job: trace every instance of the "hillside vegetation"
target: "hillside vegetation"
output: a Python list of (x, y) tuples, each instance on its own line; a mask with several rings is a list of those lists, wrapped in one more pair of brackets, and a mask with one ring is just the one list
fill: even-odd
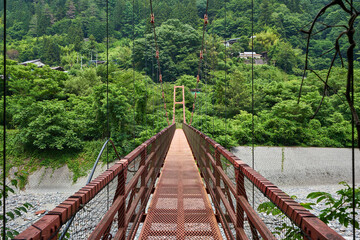
[[(33, 171), (40, 166), (57, 167), (67, 163), (75, 174), (74, 180), (85, 173), (96, 157), (107, 134), (107, 125), (120, 154), (125, 155), (135, 147), (167, 125), (161, 95), (161, 87), (158, 81), (154, 43), (150, 21), (149, 1), (109, 0), (109, 83), (107, 87), (106, 64), (97, 64), (96, 60), (106, 61), (106, 1), (96, 0), (8, 0), (7, 49), (9, 79), (7, 97), (8, 156), (12, 163), (7, 166)], [(297, 0), (254, 0), (254, 50), (258, 53), (267, 52), (267, 64), (254, 66), (254, 93), (252, 97), (252, 78), (251, 65), (238, 57), (240, 52), (251, 51), (251, 0), (230, 0), (225, 4), (221, 1), (209, 0), (209, 23), (205, 37), (205, 53), (193, 125), (227, 147), (252, 144), (252, 98), (254, 106), (254, 143), (258, 145), (287, 146), (351, 147), (351, 117), (345, 97), (347, 71), (337, 59), (329, 79), (331, 88), (327, 89), (320, 111), (314, 116), (322, 98), (324, 86), (316, 75), (309, 72), (306, 77), (301, 99), (298, 104), (298, 94), (303, 72), (306, 40), (300, 30), (305, 27), (328, 0), (307, 1)], [(196, 77), (201, 43), (203, 17), (206, 7), (206, 0), (156, 0), (154, 7), (168, 115), (172, 117), (172, 104), (173, 84), (186, 86), (186, 114), (189, 122), (194, 96), (190, 89), (196, 88)], [(309, 64), (324, 79), (333, 55), (325, 52), (333, 47), (341, 28), (329, 28), (314, 36), (311, 42)], [(334, 8), (323, 15), (321, 20), (330, 25), (346, 24), (347, 20), (341, 9)], [(360, 76), (360, 24), (356, 23), (355, 39), (359, 42), (355, 50), (355, 76)], [(38, 58), (48, 66), (38, 68), (34, 65), (22, 66), (17, 63)], [(224, 38), (229, 39), (237, 38), (237, 42), (225, 49)], [(342, 52), (346, 51), (348, 46), (345, 39), (340, 41)], [(355, 100), (359, 97), (359, 82), (355, 81)], [(67, 72), (52, 70), (49, 66), (62, 66)], [(182, 111), (177, 108), (177, 122), (182, 120)], [(110, 160), (115, 156), (110, 151)], [(346, 53), (343, 57), (346, 64)], [(1, 12), (3, 24), (3, 8)]]

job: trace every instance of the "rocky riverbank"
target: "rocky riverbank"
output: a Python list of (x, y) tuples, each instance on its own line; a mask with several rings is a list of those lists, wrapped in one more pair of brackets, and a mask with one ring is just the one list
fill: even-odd
[[(336, 184), (338, 185), (320, 185), (310, 186), (296, 187), (292, 186), (288, 187), (282, 187), (282, 190), (291, 196), (293, 195), (297, 197), (296, 201), (300, 203), (310, 203), (308, 202), (316, 203), (316, 201), (306, 198), (309, 193), (314, 192), (326, 192), (332, 194), (333, 196), (337, 196), (335, 192), (339, 190), (344, 186)], [(328, 225), (342, 236), (347, 239), (351, 240), (353, 235), (352, 224), (347, 227), (342, 226), (338, 221), (331, 221)], [(319, 216), (322, 210), (328, 207), (322, 202), (321, 202), (313, 206), (313, 210), (310, 210), (314, 215)], [(356, 230), (356, 234), (357, 238), (355, 239), (360, 239), (360, 230)], [(360, 221), (360, 210), (358, 209), (359, 213), (356, 218), (359, 223)]]
[[(7, 208), (10, 209), (14, 208), (26, 202), (31, 204), (35, 207), (31, 209), (26, 214), (13, 220), (8, 223), (9, 228), (16, 230), (20, 232), (24, 230), (43, 216), (46, 212), (51, 210), (59, 203), (65, 200), (69, 196), (70, 192), (42, 192), (23, 192), (10, 196), (7, 200)], [(297, 195), (297, 202), (310, 202), (310, 200), (306, 198), (309, 192), (320, 191), (324, 191), (333, 194), (342, 187), (338, 185), (318, 185), (316, 186), (296, 187), (292, 186), (288, 187), (284, 187), (281, 189), (290, 195)], [(352, 239), (352, 227), (350, 226), (346, 227), (342, 226), (336, 221), (333, 221), (328, 225), (347, 239)], [(321, 210), (325, 208), (325, 204), (317, 204), (311, 212), (316, 215), (319, 215)], [(360, 237), (360, 232), (359, 230), (355, 233)], [(360, 215), (356, 220), (360, 221)], [(266, 215), (261, 216), (266, 219)]]
[[(342, 186), (337, 183), (349, 179), (349, 163), (345, 160), (348, 156), (348, 149), (335, 149), (283, 148), (279, 148), (259, 147), (255, 149), (255, 168), (263, 175), (282, 189), (282, 190), (290, 195), (297, 195), (297, 202), (311, 202), (306, 197), (310, 192), (321, 191), (327, 192), (334, 195)], [(53, 171), (43, 169), (31, 176), (26, 190), (10, 196), (7, 200), (7, 209), (12, 209), (26, 202), (35, 206), (22, 216), (8, 222), (8, 227), (21, 232), (33, 223), (39, 219), (42, 215), (51, 210), (57, 205), (79, 189), (86, 182), (82, 178), (75, 186), (71, 182), (71, 174), (67, 174), (67, 169), (60, 169)], [(329, 225), (340, 234), (347, 239), (352, 239), (352, 229), (351, 225), (346, 228), (342, 226), (336, 221), (332, 221)], [(233, 148), (233, 152), (244, 161), (251, 165), (251, 148), (245, 147)], [(313, 207), (315, 208), (311, 212), (318, 216), (321, 210), (326, 206), (321, 203)], [(360, 231), (358, 230), (355, 235), (360, 238)], [(360, 222), (360, 212), (357, 219)], [(267, 216), (261, 215), (266, 220)], [(360, 172), (357, 167), (357, 172)]]
[[(255, 169), (289, 195), (297, 197), (297, 201), (301, 203), (312, 202), (316, 201), (307, 199), (307, 195), (312, 192), (326, 192), (336, 196), (336, 192), (344, 187), (338, 183), (344, 181), (350, 183), (352, 174), (351, 149), (339, 148), (313, 148), (291, 147), (255, 147), (254, 152), (254, 158), (252, 157), (252, 147), (236, 147), (231, 150), (235, 155), (250, 166), (254, 165)], [(338, 221), (332, 221), (328, 225), (345, 238), (352, 239), (352, 226), (345, 227), (340, 225)], [(311, 211), (317, 217), (326, 206), (322, 202), (315, 205)], [(355, 172), (360, 172), (360, 153), (357, 148), (355, 154), (356, 167)], [(357, 173), (356, 183), (358, 187), (360, 184), (360, 176)], [(356, 239), (360, 239), (360, 230), (356, 230)], [(358, 209), (359, 213), (357, 219), (360, 223), (360, 210)]]
[(10, 220), (7, 224), (8, 228), (20, 232), (24, 230), (35, 222), (43, 216), (46, 212), (51, 210), (55, 207), (60, 203), (69, 197), (69, 192), (42, 192), (44, 191), (36, 192), (20, 192), (16, 194), (12, 195), (7, 198), (6, 203), (7, 211), (15, 208), (25, 203), (29, 203), (34, 207), (29, 209), (27, 213), (23, 214), (21, 217), (17, 217), (13, 220)]

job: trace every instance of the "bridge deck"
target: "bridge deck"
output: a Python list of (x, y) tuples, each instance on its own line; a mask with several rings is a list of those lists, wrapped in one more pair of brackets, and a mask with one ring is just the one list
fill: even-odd
[(188, 240), (195, 239), (222, 239), (217, 222), (205, 189), (193, 157), (192, 153), (182, 129), (177, 129), (173, 139), (161, 173), (159, 181), (151, 202), (146, 219), (143, 226), (140, 239), (149, 239), (153, 240), (158, 239), (184, 239)]

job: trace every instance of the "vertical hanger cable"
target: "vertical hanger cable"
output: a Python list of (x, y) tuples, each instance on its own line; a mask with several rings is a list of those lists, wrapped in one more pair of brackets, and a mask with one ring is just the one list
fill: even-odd
[(3, 230), (2, 232), (4, 239), (6, 235), (6, 198), (5, 194), (6, 188), (6, 89), (6, 81), (7, 79), (6, 64), (6, 15), (7, 17), (6, 1), (4, 1), (4, 28), (3, 26), (4, 31), (3, 52), (4, 63), (3, 84), (3, 90), (4, 94), (3, 99), (3, 129), (3, 188), (2, 192), (3, 202)]
[[(251, 38), (252, 52), (251, 71), (251, 85), (252, 91), (251, 89), (252, 95), (251, 93), (251, 98), (252, 120), (252, 168), (255, 169), (255, 153), (254, 149), (255, 141), (255, 135), (254, 131), (255, 127), (254, 120), (254, 0), (252, 0), (251, 5)], [(252, 203), (254, 207), (254, 185), (253, 183), (252, 190)]]

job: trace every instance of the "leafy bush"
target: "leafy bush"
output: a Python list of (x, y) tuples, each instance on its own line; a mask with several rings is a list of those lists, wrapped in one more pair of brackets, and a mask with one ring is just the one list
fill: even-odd
[[(324, 192), (313, 192), (308, 195), (307, 198), (312, 199), (317, 199), (316, 203), (325, 202), (326, 208), (321, 210), (319, 217), (323, 222), (328, 223), (333, 220), (337, 220), (346, 227), (350, 224), (355, 226), (356, 229), (359, 229), (359, 222), (352, 218), (353, 210), (353, 189), (345, 182), (338, 183), (345, 186), (345, 188), (341, 189), (336, 192), (339, 197), (332, 196), (331, 194)], [(355, 189), (355, 209), (360, 209), (360, 187)], [(358, 212), (355, 211), (355, 215), (358, 215)]]
[[(0, 195), (0, 207), (2, 207), (4, 203), (2, 202), (4, 194), (6, 199), (10, 194), (11, 193), (15, 193), (14, 189), (12, 187), (13, 187), (18, 188), (18, 184), (19, 182), (23, 182), (25, 180), (25, 176), (23, 175), (27, 175), (27, 173), (22, 171), (23, 172), (16, 172), (13, 179), (11, 179), (11, 187), (5, 184), (5, 192), (3, 189), (3, 182), (0, 182), (0, 188), (1, 186)], [(24, 213), (26, 213), (29, 209), (34, 207), (32, 205), (28, 203), (24, 203), (11, 210), (8, 210), (5, 215), (5, 221), (13, 220), (16, 216), (20, 216)], [(5, 228), (6, 236), (3, 236), (3, 227), (2, 223), (0, 227), (2, 239), (6, 240), (14, 238), (15, 236), (19, 234), (19, 232), (8, 227)], [(0, 219), (3, 220), (4, 215), (0, 214)]]
[(80, 149), (82, 147), (82, 143), (80, 137), (77, 132), (79, 130), (80, 124), (74, 113), (66, 110), (63, 101), (52, 100), (48, 101), (35, 102), (14, 117), (20, 128), (20, 135), (22, 142), (38, 149), (56, 149), (60, 150), (66, 148)]
[[(359, 223), (352, 218), (353, 208), (353, 189), (345, 182), (338, 183), (346, 187), (335, 192), (340, 196), (336, 197), (326, 192), (313, 192), (307, 195), (307, 199), (317, 199), (316, 203), (300, 203), (304, 208), (309, 209), (314, 209), (311, 207), (323, 201), (327, 207), (321, 210), (319, 217), (324, 223), (328, 224), (330, 221), (335, 220), (346, 227), (350, 224), (355, 226), (356, 229), (359, 229)], [(285, 232), (286, 239), (302, 239), (302, 235), (298, 228), (292, 223), (290, 225), (283, 223), (282, 225), (275, 228), (278, 231), (272, 232), (280, 236), (280, 232)], [(257, 210), (261, 213), (275, 216), (279, 215), (283, 220), (286, 216), (276, 205), (271, 202), (264, 202), (258, 206)], [(355, 209), (360, 209), (360, 187), (355, 189)], [(294, 199), (296, 199), (296, 196), (290, 196)], [(359, 213), (355, 212), (355, 216)]]
[[(295, 224), (291, 223), (291, 225), (288, 224), (284, 222), (280, 225), (275, 227), (275, 231), (272, 233), (279, 236), (279, 238), (282, 237), (283, 233), (285, 233), (285, 238), (288, 239), (294, 239), (298, 240), (303, 239), (301, 231)], [(264, 202), (259, 205), (257, 209), (260, 213), (264, 213), (268, 215), (279, 216), (283, 219), (287, 218), (287, 217), (274, 203), (270, 202)], [(310, 205), (312, 204), (302, 204), (305, 208), (310, 209)], [(296, 199), (296, 196), (290, 196), (294, 199)]]

